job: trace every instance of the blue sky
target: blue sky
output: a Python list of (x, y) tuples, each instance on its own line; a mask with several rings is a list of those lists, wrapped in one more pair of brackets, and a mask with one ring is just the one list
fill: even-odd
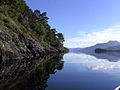
[(47, 14), (50, 19), (49, 18), (49, 23), (52, 27), (57, 29), (57, 31), (63, 33), (65, 37), (66, 43), (65, 41), (65, 46), (68, 47), (84, 47), (93, 45), (97, 43), (101, 43), (106, 42), (110, 40), (116, 40), (120, 41), (120, 0), (25, 0), (27, 3), (33, 10), (38, 9), (42, 12), (47, 12)]

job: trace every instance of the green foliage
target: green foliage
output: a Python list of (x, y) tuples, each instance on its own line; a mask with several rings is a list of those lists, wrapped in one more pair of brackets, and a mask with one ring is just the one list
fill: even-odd
[[(46, 12), (41, 13), (40, 10), (35, 10), (34, 12), (26, 5), (25, 1), (21, 0), (1, 0), (0, 3), (0, 15), (2, 14), (6, 16), (6, 17), (10, 17), (12, 20), (13, 21), (17, 23), (17, 25), (18, 25), (23, 28), (24, 27), (27, 31), (28, 29), (28, 32), (34, 33), (35, 31), (36, 35), (35, 37), (39, 39), (39, 41), (47, 43), (47, 44), (52, 46), (56, 48), (61, 47), (63, 47), (64, 37), (62, 33), (57, 33), (56, 29), (51, 29), (50, 24), (49, 26), (48, 21), (49, 17), (48, 19), (47, 14)], [(12, 22), (11, 24), (7, 23), (5, 24), (8, 26), (12, 26)], [(5, 23), (1, 21), (0, 20), (0, 25), (2, 25)], [(21, 30), (23, 30), (22, 28)]]
[(40, 11), (36, 9), (34, 12), (34, 14), (39, 20), (40, 16)]
[(57, 43), (56, 38), (56, 33), (55, 35), (56, 31), (55, 33), (56, 30), (55, 29), (51, 29), (47, 31), (46, 35), (46, 39), (44, 40), (48, 41), (49, 44), (53, 46), (56, 46), (56, 41)]
[(58, 33), (57, 36), (60, 42), (63, 43), (64, 41), (64, 37), (62, 33)]
[(39, 39), (42, 41), (44, 41), (44, 38), (46, 34), (46, 29), (43, 24), (39, 23), (35, 23), (34, 26), (35, 24), (35, 29), (37, 34), (39, 35)]

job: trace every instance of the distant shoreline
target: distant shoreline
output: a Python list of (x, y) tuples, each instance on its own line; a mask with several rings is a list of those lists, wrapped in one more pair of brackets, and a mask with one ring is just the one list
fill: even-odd
[(109, 50), (100, 48), (96, 48), (95, 51), (95, 53), (100, 53), (113, 52), (120, 52), (120, 50)]

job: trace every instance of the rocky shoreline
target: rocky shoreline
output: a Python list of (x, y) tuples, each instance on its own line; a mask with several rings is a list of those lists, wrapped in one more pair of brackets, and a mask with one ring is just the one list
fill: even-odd
[(9, 31), (10, 30), (0, 30), (0, 57), (2, 61), (1, 62), (1, 63), (6, 60), (9, 59), (19, 59), (28, 58), (39, 57), (53, 53), (58, 53), (65, 52), (64, 48), (59, 49), (59, 50), (55, 48), (50, 46), (46, 47), (43, 47), (38, 41), (34, 40), (31, 36), (27, 37), (21, 33), (18, 33), (17, 31), (17, 33)]
[[(34, 73), (38, 73), (41, 77), (41, 79), (44, 79), (44, 77), (49, 76), (49, 72), (47, 70), (48, 70), (52, 68), (55, 70), (56, 67), (59, 62), (59, 55), (68, 52), (68, 49), (63, 46), (64, 38), (63, 34), (58, 32), (57, 31), (56, 29), (51, 27), (48, 23), (48, 18), (46, 14), (48, 13), (44, 12), (42, 13), (38, 10), (32, 11), (26, 4), (24, 0), (6, 0), (0, 2), (0, 88), (4, 88), (1, 90), (15, 90), (17, 89), (9, 89), (13, 86), (15, 81), (15, 85), (16, 84), (21, 81), (21, 78), (23, 78), (23, 82), (25, 80), (24, 75), (25, 77), (29, 76), (29, 80), (27, 80), (28, 83), (32, 76), (31, 72), (34, 71)], [(54, 59), (56, 61), (50, 61), (51, 63), (49, 64), (49, 60), (46, 61), (45, 59), (49, 59), (52, 57), (56, 56), (56, 54), (58, 58)], [(45, 83), (42, 81), (41, 80), (39, 85), (43, 85), (41, 83)], [(44, 68), (46, 71), (46, 74), (42, 69)], [(45, 66), (41, 64), (41, 63), (45, 63)], [(39, 70), (42, 72), (37, 71), (35, 70)], [(6, 85), (8, 88), (6, 89)], [(40, 68), (38, 67), (41, 66)]]
[[(26, 36), (23, 34), (19, 32), (16, 32), (18, 33), (9, 30), (5, 30), (4, 29), (0, 30), (0, 73), (0, 87), (4, 89), (6, 88), (7, 90), (11, 88), (11, 84), (15, 84), (12, 82), (17, 81), (19, 83), (21, 83), (21, 76), (24, 81), (23, 76), (29, 75), (30, 76), (29, 79), (32, 71), (36, 72), (35, 70), (45, 61), (57, 56), (57, 57), (61, 56), (59, 57), (61, 58), (57, 58), (55, 62), (61, 60), (62, 57), (65, 52), (65, 49), (63, 48), (56, 49), (56, 48), (49, 46), (50, 47), (45, 47), (43, 46), (37, 41), (30, 36)], [(7, 89), (6, 86), (9, 86)], [(43, 75), (43, 73), (40, 74)], [(48, 67), (50, 68), (49, 65)], [(42, 81), (41, 83), (43, 83)], [(16, 89), (16, 86), (15, 87)]]

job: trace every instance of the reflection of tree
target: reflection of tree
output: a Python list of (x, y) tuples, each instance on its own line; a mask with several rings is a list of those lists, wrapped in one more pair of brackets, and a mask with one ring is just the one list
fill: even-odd
[(95, 53), (99, 53), (97, 54), (102, 53), (108, 52), (106, 49), (96, 48), (95, 51)]
[(58, 70), (62, 70), (64, 65), (64, 61), (59, 62), (56, 66), (57, 71)]
[[(0, 78), (0, 88), (4, 90), (9, 90), (7, 89), (14, 90), (44, 90), (47, 86), (47, 81), (50, 76), (50, 74), (55, 74), (57, 70), (62, 70), (63, 68), (64, 62), (62, 61), (61, 60), (63, 56), (64, 55), (59, 55), (55, 56), (51, 58), (51, 56), (47, 57), (46, 56), (43, 60), (42, 58), (42, 61), (38, 60), (31, 60), (31, 62), (29, 62), (29, 70), (28, 67), (24, 68), (24, 71), (22, 67), (21, 69), (20, 67), (24, 65), (21, 64), (25, 64), (26, 63), (19, 63), (20, 65), (17, 66), (20, 66), (16, 68), (18, 68), (19, 71), (13, 72), (12, 71), (11, 72), (10, 70), (8, 75), (4, 75), (4, 77), (2, 78)], [(7, 78), (7, 80), (3, 80), (3, 78)], [(13, 70), (14, 71), (14, 70), (16, 67), (15, 66)], [(16, 75), (14, 77), (13, 73)], [(18, 72), (20, 72), (19, 74), (18, 76)], [(6, 67), (8, 68), (12, 67), (10, 66), (11, 67)], [(9, 75), (10, 73), (10, 77)], [(49, 58), (51, 59), (48, 59)]]

